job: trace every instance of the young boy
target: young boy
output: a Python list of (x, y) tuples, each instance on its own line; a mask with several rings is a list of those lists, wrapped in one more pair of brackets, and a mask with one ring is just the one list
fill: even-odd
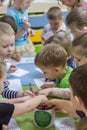
[(69, 81), (69, 82), (71, 86), (71, 90), (70, 88), (71, 94), (71, 101), (62, 100), (54, 99), (49, 102), (52, 102), (50, 103), (54, 105), (59, 109), (64, 110), (64, 111), (73, 115), (73, 113), (76, 113), (80, 118), (87, 117), (87, 64), (83, 64), (85, 65), (80, 66), (73, 71), (70, 76)]
[[(56, 86), (60, 88), (69, 88), (70, 86), (68, 80), (69, 77), (72, 71), (72, 68), (68, 67), (67, 64), (67, 53), (63, 47), (61, 45), (55, 44), (51, 43), (53, 44), (49, 44), (43, 47), (43, 49), (36, 55), (35, 60), (35, 64), (42, 70), (45, 75), (45, 78), (47, 78), (51, 80), (55, 80), (56, 78)], [(52, 85), (44, 85), (44, 87), (52, 87)]]
[[(8, 125), (9, 121), (10, 121), (11, 117), (15, 117), (31, 111), (37, 107), (40, 103), (45, 103), (47, 102), (47, 98), (43, 95), (39, 95), (39, 96), (32, 97), (32, 98), (29, 96), (24, 97), (22, 98), (10, 99), (6, 100), (8, 99), (4, 100), (6, 99), (2, 100), (0, 100), (0, 130), (4, 130), (3, 125)], [(6, 73), (6, 69), (4, 63), (2, 62), (0, 62), (0, 94), (3, 90), (3, 84), (5, 77)]]
[(53, 34), (59, 33), (57, 34), (64, 36), (62, 35), (67, 35), (67, 36), (71, 41), (73, 38), (70, 32), (70, 31), (67, 27), (63, 21), (63, 18), (61, 10), (59, 7), (52, 7), (48, 10), (47, 15), (47, 16), (49, 23), (50, 24), (47, 24), (44, 28), (41, 36), (42, 38), (42, 43), (47, 42), (47, 40), (51, 37), (55, 35)]

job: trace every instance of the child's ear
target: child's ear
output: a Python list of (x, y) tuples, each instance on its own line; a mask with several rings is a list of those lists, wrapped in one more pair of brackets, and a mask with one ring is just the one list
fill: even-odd
[(59, 72), (60, 69), (58, 68), (60, 67), (56, 67), (54, 68), (56, 72)]
[(78, 106), (81, 106), (82, 102), (81, 98), (77, 96), (74, 97), (76, 102)]

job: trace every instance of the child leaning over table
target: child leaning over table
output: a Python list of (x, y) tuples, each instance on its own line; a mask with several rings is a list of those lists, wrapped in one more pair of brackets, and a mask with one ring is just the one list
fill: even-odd
[(56, 78), (56, 85), (49, 84), (45, 84), (44, 87), (44, 88), (55, 87), (56, 87), (57, 85), (58, 89), (66, 88), (66, 89), (70, 87), (68, 80), (69, 77), (73, 69), (71, 67), (67, 66), (67, 53), (63, 47), (61, 45), (55, 44), (51, 43), (53, 44), (49, 44), (43, 47), (41, 51), (36, 55), (35, 60), (35, 64), (42, 70), (45, 75), (45, 78), (52, 80), (55, 80)]
[[(48, 100), (47, 99), (44, 95), (35, 96), (35, 98), (31, 93), (31, 96), (26, 96), (21, 98), (11, 99), (5, 99), (7, 100), (3, 99), (5, 100), (1, 99), (0, 102), (0, 130), (7, 130), (6, 127), (8, 124), (11, 118), (12, 117), (16, 117), (20, 115), (24, 115), (22, 114), (29, 112), (33, 110), (38, 106), (41, 104), (39, 103), (47, 103)], [(0, 94), (2, 93), (3, 89), (3, 84), (6, 74), (6, 70), (5, 66), (3, 62), (0, 62)]]
[[(76, 60), (76, 64), (79, 66), (84, 65), (82, 64), (87, 64), (87, 33), (84, 33), (80, 35), (81, 36), (76, 37), (72, 43), (72, 53)], [(47, 88), (49, 89), (44, 89), (39, 92), (40, 94), (51, 95), (62, 98), (66, 98), (70, 99), (70, 89), (63, 89), (55, 88), (51, 89), (53, 88)]]
[(51, 104), (56, 106), (56, 108), (61, 110), (63, 112), (69, 113), (73, 115), (74, 116), (73, 114), (79, 115), (77, 116), (81, 118), (87, 117), (87, 64), (85, 64), (83, 65), (78, 67), (74, 70), (72, 72), (69, 78), (69, 82), (71, 87), (70, 91), (71, 95), (71, 101), (64, 100), (60, 99), (54, 99), (50, 100), (50, 102)]
[(14, 19), (17, 25), (18, 29), (16, 36), (16, 39), (14, 45), (15, 43), (15, 48), (14, 57), (16, 53), (17, 54), (20, 56), (34, 55), (35, 53), (34, 46), (30, 39), (28, 39), (28, 34), (29, 34), (33, 36), (34, 34), (34, 30), (31, 29), (28, 17), (28, 13), (27, 9), (29, 8), (30, 4), (32, 1), (33, 0), (13, 0), (12, 5), (8, 8), (7, 13), (8, 16), (12, 16)]
[(73, 38), (72, 34), (71, 36), (71, 31), (69, 29), (65, 24), (63, 21), (63, 18), (61, 10), (59, 7), (54, 7), (56, 6), (52, 7), (48, 10), (47, 15), (47, 19), (48, 17), (49, 24), (45, 25), (44, 29), (43, 30), (41, 36), (43, 45), (45, 41), (46, 42), (49, 38), (50, 37), (54, 36), (55, 33), (56, 35), (56, 33), (62, 36), (66, 35), (71, 41)]
[[(0, 22), (0, 61), (4, 61), (6, 59), (10, 58), (14, 50), (14, 44), (15, 38), (15, 34), (13, 30), (9, 24)], [(25, 94), (29, 94), (26, 92), (20, 92), (14, 91), (9, 89), (9, 86), (7, 82), (4, 82), (4, 89), (2, 93), (2, 96), (6, 98), (12, 98), (21, 97), (25, 95)], [(10, 64), (9, 63), (7, 67), (6, 65), (8, 71), (11, 72), (13, 72), (17, 69), (16, 66)]]

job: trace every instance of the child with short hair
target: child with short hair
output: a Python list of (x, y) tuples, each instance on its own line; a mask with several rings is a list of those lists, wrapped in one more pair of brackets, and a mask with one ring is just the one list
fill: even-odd
[[(85, 64), (87, 64), (87, 33), (84, 33), (74, 39), (73, 43), (72, 44), (72, 52), (76, 60), (76, 64), (79, 66)], [(70, 99), (70, 89), (64, 89), (52, 88), (54, 89), (48, 88), (50, 89), (45, 89), (40, 91), (41, 95), (42, 93), (46, 95), (50, 95), (50, 94), (57, 97), (66, 98)]]
[(67, 15), (66, 20), (67, 27), (68, 26), (71, 30), (71, 31), (74, 36), (75, 37), (85, 32), (87, 32), (87, 8), (86, 8), (79, 7), (74, 9)]
[[(40, 52), (36, 55), (35, 60), (35, 64), (42, 70), (45, 75), (45, 78), (47, 78), (51, 80), (55, 80), (56, 78), (56, 86), (59, 88), (69, 88), (70, 86), (68, 80), (69, 77), (71, 72), (72, 72), (72, 68), (67, 66), (67, 53), (64, 48), (60, 45), (56, 44), (49, 44), (45, 46), (44, 46)], [(44, 87), (50, 87), (53, 85), (44, 85)]]
[[(14, 50), (14, 44), (15, 38), (15, 34), (13, 30), (9, 24), (0, 22), (0, 61), (4, 61), (6, 59), (10, 58)], [(4, 89), (2, 93), (2, 97), (3, 96), (6, 98), (12, 98), (21, 97), (25, 95), (25, 94), (29, 94), (26, 92), (19, 92), (11, 90), (10, 90), (8, 85), (6, 81), (4, 84)], [(13, 72), (17, 69), (15, 65), (12, 65), (8, 63), (8, 66), (5, 67), (7, 67), (7, 71), (9, 72)]]
[[(4, 130), (3, 127), (3, 125), (8, 125), (9, 121), (10, 121), (11, 117), (15, 117), (31, 111), (36, 108), (36, 107), (40, 105), (40, 103), (47, 103), (48, 100), (47, 99), (44, 95), (41, 95), (37, 96), (31, 98), (30, 96), (28, 96), (22, 98), (10, 99), (6, 100), (8, 99), (4, 100), (6, 99), (2, 100), (1, 98), (0, 103), (0, 130)], [(3, 83), (5, 78), (6, 70), (5, 66), (2, 61), (1, 63), (0, 61), (0, 93), (2, 93), (3, 89)]]
[(55, 7), (52, 7), (48, 10), (47, 15), (47, 19), (48, 17), (49, 24), (45, 25), (44, 29), (43, 30), (41, 36), (42, 40), (42, 44), (43, 43), (49, 39), (51, 37), (55, 35), (53, 34), (57, 34), (56, 33), (62, 36), (67, 35), (67, 36), (71, 41), (73, 38), (70, 32), (70, 31), (67, 27), (63, 21), (63, 18), (61, 10), (59, 7), (53, 6)]
[(7, 13), (8, 16), (12, 16), (15, 20), (18, 27), (18, 31), (16, 35), (15, 46), (15, 53), (19, 54), (19, 56), (24, 56), (31, 55), (35, 54), (34, 47), (33, 43), (29, 40), (31, 39), (28, 39), (27, 35), (29, 31), (29, 34), (33, 36), (34, 35), (34, 31), (30, 28), (30, 24), (28, 18), (28, 12), (27, 10), (30, 5), (30, 2), (31, 4), (32, 0), (13, 0), (13, 2), (11, 6), (11, 7), (8, 8)]

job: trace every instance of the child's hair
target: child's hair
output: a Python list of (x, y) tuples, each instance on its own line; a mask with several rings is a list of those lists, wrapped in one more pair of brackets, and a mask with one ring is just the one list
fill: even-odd
[(13, 17), (5, 15), (6, 16), (4, 16), (0, 18), (0, 22), (3, 22), (7, 23), (11, 25), (16, 35), (18, 29), (17, 26), (17, 25)]
[(84, 65), (77, 67), (71, 74), (69, 78), (69, 80), (71, 87), (73, 91), (73, 95), (76, 96), (80, 97), (84, 104), (85, 108), (87, 108), (87, 64), (84, 64)]
[[(73, 40), (72, 47), (75, 48), (73, 47), (78, 47), (78, 54), (83, 56), (87, 57), (87, 33), (84, 33), (80, 35)], [(79, 47), (80, 47), (80, 48), (79, 49)]]
[(48, 10), (47, 15), (48, 19), (53, 20), (59, 17), (59, 19), (61, 15), (62, 17), (62, 13), (60, 8), (55, 6), (53, 7), (52, 7)]
[[(66, 19), (66, 23), (69, 28), (73, 26), (73, 29), (78, 30), (80, 32), (85, 32), (86, 31), (87, 33), (87, 8), (77, 7), (78, 8), (74, 8), (67, 16)], [(85, 30), (85, 28), (86, 28), (86, 29)]]
[(0, 22), (0, 37), (4, 34), (6, 34), (10, 36), (15, 35), (15, 33), (11, 26), (7, 23), (4, 23)]
[(4, 70), (6, 70), (4, 62), (0, 62), (0, 79), (5, 75), (6, 71)]
[(55, 67), (60, 66), (64, 67), (66, 65), (67, 59), (67, 53), (63, 47), (61, 45), (55, 44), (51, 43), (53, 44), (49, 44), (43, 47), (41, 51), (36, 55), (35, 60), (35, 64), (38, 66)]
[(66, 36), (60, 36), (57, 32), (56, 35), (55, 33), (53, 37), (48, 39), (47, 42), (46, 44), (45, 42), (45, 45), (53, 43), (55, 44), (59, 44), (64, 47), (65, 51), (66, 50), (68, 58), (70, 55), (71, 57), (71, 49), (72, 43), (70, 39), (65, 35)]
[(77, 125), (76, 130), (87, 130), (87, 116), (86, 118), (82, 118), (78, 124)]

